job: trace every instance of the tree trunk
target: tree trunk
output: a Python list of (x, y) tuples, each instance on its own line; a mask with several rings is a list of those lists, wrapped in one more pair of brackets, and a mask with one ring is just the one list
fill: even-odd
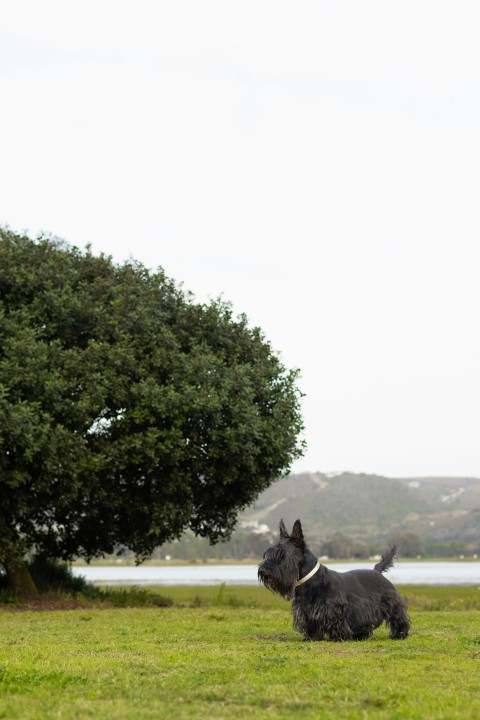
[(30, 572), (25, 562), (17, 562), (12, 564), (6, 563), (4, 565), (7, 577), (9, 587), (22, 599), (34, 598), (38, 596), (38, 591)]

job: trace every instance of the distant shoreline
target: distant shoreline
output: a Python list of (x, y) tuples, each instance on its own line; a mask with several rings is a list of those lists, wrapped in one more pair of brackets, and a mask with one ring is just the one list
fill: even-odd
[[(227, 566), (260, 564), (262, 558), (248, 558), (250, 559), (238, 560), (229, 559), (187, 560), (176, 559), (168, 560), (146, 560), (138, 565), (145, 567), (175, 567), (207, 565), (223, 565)], [(464, 563), (467, 562), (476, 563), (480, 562), (480, 558), (466, 557), (425, 557), (419, 558), (404, 558), (395, 560), (395, 565), (400, 565), (404, 562), (413, 563), (460, 562)], [(89, 563), (83, 560), (72, 561), (71, 565), (75, 567), (115, 566), (116, 565), (124, 567), (135, 567), (136, 563), (132, 560), (126, 560), (118, 558), (94, 559)], [(359, 558), (343, 559), (329, 558), (321, 561), (326, 565), (331, 564), (347, 564), (356, 563), (375, 562), (375, 560), (368, 558)]]

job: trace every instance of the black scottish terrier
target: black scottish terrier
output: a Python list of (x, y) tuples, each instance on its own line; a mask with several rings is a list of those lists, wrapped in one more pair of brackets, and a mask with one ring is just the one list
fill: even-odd
[(320, 564), (305, 543), (300, 521), (296, 520), (291, 535), (287, 532), (284, 522), (280, 520), (280, 541), (266, 551), (258, 570), (258, 578), (268, 589), (292, 601), (294, 625), (304, 636), (305, 640), (322, 640), (326, 638), (332, 641), (361, 640), (368, 638), (377, 627), (385, 620), (389, 626), (391, 639), (406, 639), (410, 625), (404, 601), (395, 588), (382, 574), (393, 566), (395, 547), (383, 555), (379, 563), (371, 570), (356, 569), (342, 573), (331, 570)]

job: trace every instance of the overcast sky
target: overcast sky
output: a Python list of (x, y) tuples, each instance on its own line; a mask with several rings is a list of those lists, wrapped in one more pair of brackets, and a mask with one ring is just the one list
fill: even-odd
[(480, 475), (480, 82), (479, 2), (389, 1), (135, 0), (42, 0), (0, 0), (0, 222), (15, 230), (48, 231), (82, 247), (87, 243), (121, 261), (132, 255), (151, 268), (159, 266), (202, 300), (221, 294), (262, 329), (287, 366), (300, 368), (308, 452), (293, 470), (373, 472), (393, 476), (431, 475)]

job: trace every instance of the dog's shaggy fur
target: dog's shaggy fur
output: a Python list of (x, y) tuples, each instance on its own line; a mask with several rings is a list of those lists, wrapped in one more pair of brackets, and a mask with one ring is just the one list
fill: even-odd
[(300, 521), (296, 520), (291, 535), (287, 531), (282, 519), (280, 525), (280, 541), (266, 551), (258, 570), (258, 578), (268, 589), (292, 601), (294, 625), (303, 635), (306, 640), (321, 640), (328, 639), (333, 641), (360, 640), (367, 639), (384, 620), (389, 625), (391, 639), (403, 639), (407, 637), (410, 625), (405, 602), (390, 581), (381, 574), (392, 567), (395, 553), (394, 547), (385, 554), (373, 570), (358, 569), (342, 573), (331, 570), (321, 564), (317, 570), (307, 581), (300, 582), (317, 564), (316, 558), (306, 545)]

